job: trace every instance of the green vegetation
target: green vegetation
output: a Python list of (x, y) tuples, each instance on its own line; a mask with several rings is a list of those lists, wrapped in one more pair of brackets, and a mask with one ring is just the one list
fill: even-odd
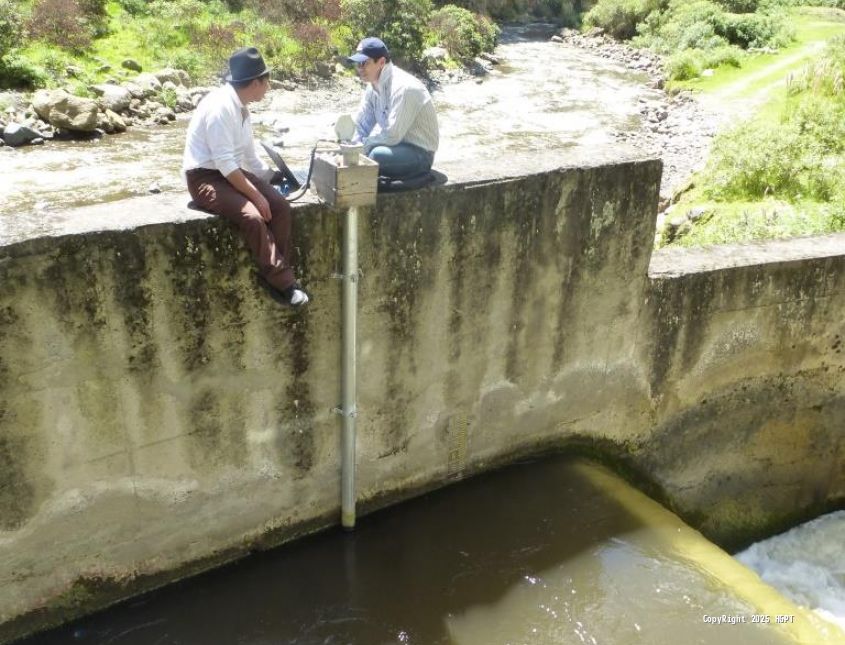
[(757, 117), (717, 137), (706, 167), (696, 182), (698, 187), (685, 196), (676, 209), (682, 213), (696, 206), (707, 214), (703, 219), (680, 233), (675, 242), (684, 245), (690, 245), (845, 231), (845, 35), (832, 40), (822, 55), (791, 78), (784, 98), (774, 101), (781, 108), (778, 114), (771, 109), (762, 110)]
[(777, 49), (788, 45), (795, 37), (786, 11), (794, 0), (600, 0), (584, 17), (584, 25), (599, 27), (618, 39), (630, 39), (635, 46), (647, 47), (667, 57), (667, 75), (671, 81), (683, 81), (698, 77), (703, 70), (727, 66), (739, 67), (748, 50), (763, 49)]
[[(612, 35), (663, 54), (670, 90), (697, 89), (721, 109), (754, 110), (754, 118), (716, 137), (706, 168), (695, 178), (694, 186), (673, 209), (672, 224), (663, 231), (662, 244), (697, 245), (812, 234), (845, 230), (845, 12), (845, 0), (600, 0), (584, 18), (584, 25), (600, 27)], [(696, 213), (685, 221), (676, 215)], [(781, 89), (788, 77), (788, 91)]]
[(479, 14), (474, 14), (469, 10), (453, 5), (448, 5), (433, 13), (430, 20), (431, 32), (431, 42), (439, 44), (446, 48), (452, 58), (461, 61), (471, 60), (483, 52), (492, 50), (499, 32), (497, 25), (491, 20)]
[(579, 0), (459, 0), (454, 4), (433, 0), (0, 0), (0, 88), (29, 88), (61, 86), (83, 93), (86, 86), (112, 78), (119, 80), (131, 74), (121, 66), (127, 58), (138, 62), (146, 70), (169, 66), (186, 70), (196, 82), (203, 82), (224, 70), (228, 55), (239, 46), (253, 44), (260, 48), (276, 77), (303, 78), (314, 72), (320, 63), (330, 63), (349, 51), (363, 36), (378, 35), (386, 41), (398, 63), (421, 69), (424, 46), (443, 45), (457, 64), (493, 48), (499, 30), (488, 16), (502, 18), (528, 13), (574, 23), (581, 4)]

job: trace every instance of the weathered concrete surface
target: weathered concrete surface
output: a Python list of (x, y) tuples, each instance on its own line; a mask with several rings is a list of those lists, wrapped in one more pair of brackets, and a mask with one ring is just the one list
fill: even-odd
[[(681, 253), (659, 253), (648, 276), (660, 173), (659, 161), (641, 160), (386, 196), (361, 218), (359, 493), (366, 510), (522, 455), (569, 447), (586, 450), (612, 461), (720, 543), (734, 543), (845, 500), (842, 439), (845, 414), (845, 321), (845, 236), (827, 238), (822, 258), (804, 258), (776, 249), (753, 264), (711, 262), (702, 273), (677, 268), (700, 261)], [(309, 204), (296, 211), (302, 277), (315, 298), (304, 313), (280, 309), (257, 288), (243, 244), (224, 224), (187, 211), (183, 223), (28, 241), (0, 250), (0, 640), (336, 521), (339, 516), (339, 333), (340, 215)]]

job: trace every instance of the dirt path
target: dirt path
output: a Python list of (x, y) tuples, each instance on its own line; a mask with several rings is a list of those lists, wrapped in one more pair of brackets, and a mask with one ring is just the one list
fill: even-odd
[[(816, 57), (824, 48), (827, 41), (819, 40), (806, 43), (801, 49), (774, 61), (769, 65), (737, 80), (714, 91), (700, 94), (698, 100), (710, 111), (735, 118), (739, 116), (744, 118), (751, 116), (778, 91), (784, 90), (787, 79), (791, 73), (800, 69), (802, 65)], [(766, 79), (770, 79), (757, 89), (748, 90)]]

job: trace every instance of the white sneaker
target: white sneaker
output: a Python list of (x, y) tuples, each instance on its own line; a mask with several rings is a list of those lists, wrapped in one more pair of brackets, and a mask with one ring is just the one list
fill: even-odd
[(309, 302), (309, 298), (305, 291), (298, 288), (294, 288), (291, 295), (290, 300), (291, 306), (297, 307), (305, 305)]

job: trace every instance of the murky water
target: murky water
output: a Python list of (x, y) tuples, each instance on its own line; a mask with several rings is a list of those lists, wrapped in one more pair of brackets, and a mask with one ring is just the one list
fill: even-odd
[[(584, 462), (555, 458), (484, 475), (365, 518), (354, 533), (327, 532), (176, 585), (25, 642), (29, 645), (98, 645), (335, 644), (376, 645), (386, 643), (480, 645), (516, 644), (739, 645), (836, 642), (821, 620), (809, 612), (802, 613), (746, 569), (672, 515), (601, 468)], [(775, 614), (794, 615), (791, 624), (775, 624)], [(753, 616), (771, 615), (770, 623), (754, 623)]]
[[(539, 35), (510, 28), (496, 52), (505, 61), (480, 83), (474, 80), (444, 85), (432, 93), (438, 108), (442, 144), (434, 165), (454, 180), (514, 175), (616, 153), (619, 148), (611, 133), (640, 126), (638, 98), (655, 95), (645, 85), (646, 78), (597, 55), (548, 42), (546, 32), (541, 40), (529, 40)], [(166, 127), (132, 129), (128, 133), (86, 142), (54, 143), (15, 150), (0, 148), (0, 245), (59, 231), (56, 213), (81, 205), (117, 201), (132, 195), (144, 195), (154, 183), (165, 191), (183, 190), (179, 172), (187, 116)], [(337, 115), (354, 111), (362, 89), (354, 78), (330, 87), (293, 92), (275, 91), (255, 111), (258, 137), (272, 135), (272, 123), (280, 122), (291, 130), (285, 137), (288, 158), (295, 164), (304, 164), (316, 139), (333, 136), (332, 126)], [(114, 218), (120, 218), (120, 208), (115, 208)]]

